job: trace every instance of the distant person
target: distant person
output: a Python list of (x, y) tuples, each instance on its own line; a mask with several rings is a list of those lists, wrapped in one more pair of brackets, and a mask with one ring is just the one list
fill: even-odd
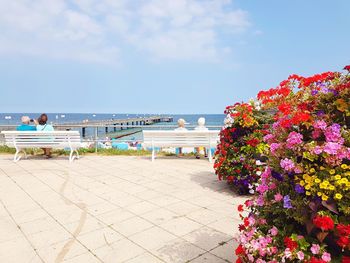
[[(205, 127), (205, 119), (204, 117), (200, 117), (198, 120), (198, 124), (195, 128), (196, 131), (208, 131), (208, 129), (209, 128)], [(199, 154), (200, 150), (199, 147), (196, 147), (196, 158), (199, 159), (200, 159), (200, 155)], [(207, 156), (207, 152), (205, 146), (204, 148), (204, 154), (206, 158)]]
[[(185, 127), (185, 123), (186, 123), (184, 119), (183, 118), (179, 118), (181, 119), (178, 119), (177, 124), (178, 122), (178, 128), (175, 129), (175, 131), (187, 131), (187, 129)], [(179, 147), (179, 155), (183, 155), (182, 151), (182, 147)]]
[[(47, 125), (48, 117), (46, 114), (41, 114), (41, 115), (37, 121), (35, 122), (36, 124), (36, 130), (39, 131), (54, 131), (54, 129), (52, 125), (48, 124)], [(51, 148), (42, 148), (44, 151), (44, 156), (45, 154), (47, 158), (51, 158)]]
[(17, 127), (16, 130), (19, 131), (36, 131), (36, 127), (34, 125), (30, 125), (30, 123), (31, 119), (27, 116), (22, 116), (21, 119), (22, 124)]
[(185, 127), (185, 123), (186, 123), (184, 119), (180, 118), (180, 120), (179, 118), (177, 122), (178, 124), (178, 128), (174, 129), (177, 131), (187, 131), (187, 129)]

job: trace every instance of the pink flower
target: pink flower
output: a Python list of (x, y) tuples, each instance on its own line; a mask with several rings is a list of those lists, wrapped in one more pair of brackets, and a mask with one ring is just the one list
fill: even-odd
[(268, 186), (266, 185), (260, 184), (262, 185), (259, 185), (256, 189), (257, 192), (261, 193), (261, 194), (266, 192), (267, 190), (268, 192)]
[(270, 150), (272, 154), (275, 154), (276, 153), (276, 149), (277, 150), (280, 148), (281, 144), (279, 143), (272, 143), (270, 146)]
[(283, 195), (282, 195), (279, 193), (278, 193), (274, 195), (275, 201), (278, 202), (282, 200), (283, 199)]
[(289, 248), (286, 248), (284, 252), (285, 259), (286, 258), (291, 258), (292, 254)]
[(249, 254), (247, 256), (249, 261), (252, 262), (254, 262), (254, 258), (253, 255)]
[(259, 196), (256, 201), (256, 204), (261, 207), (262, 206), (264, 206), (264, 200), (262, 196)]
[(312, 138), (315, 139), (319, 138), (321, 136), (321, 132), (318, 130), (314, 130), (312, 133)]
[(312, 254), (316, 255), (319, 254), (320, 250), (320, 246), (317, 244), (312, 244), (311, 249), (310, 249), (312, 253)]
[(330, 253), (324, 252), (322, 255), (322, 260), (324, 260), (326, 262), (330, 262), (331, 261), (331, 257)]
[(302, 173), (302, 171), (300, 167), (296, 167), (294, 170), (294, 172), (298, 174)]
[(286, 158), (280, 161), (280, 163), (281, 167), (285, 170), (288, 171), (292, 171), (295, 167), (295, 165), (293, 161), (287, 158)]
[(274, 225), (269, 231), (272, 236), (276, 236), (278, 234), (278, 230)]
[(344, 140), (343, 139), (341, 136), (340, 125), (335, 123), (336, 124), (331, 125), (331, 126), (326, 128), (324, 132), (326, 139), (327, 142), (338, 142), (343, 143)]
[(304, 258), (304, 253), (301, 251), (300, 250), (297, 254), (297, 256), (299, 260), (303, 260)]
[(318, 146), (315, 146), (315, 148), (313, 150), (314, 153), (318, 155), (319, 154), (321, 154), (323, 150), (322, 147)]
[(339, 143), (333, 142), (327, 142), (324, 147), (323, 151), (329, 154), (333, 154), (333, 155), (337, 154), (337, 152), (341, 149), (341, 145)]
[(254, 225), (255, 224), (255, 220), (251, 215), (248, 219), (248, 221), (250, 225)]
[(276, 189), (277, 187), (278, 186), (274, 183), (272, 183), (269, 185), (269, 189), (272, 190)]
[(302, 143), (303, 138), (302, 134), (298, 133), (293, 131), (294, 132), (291, 132), (288, 136), (287, 141), (287, 145), (285, 146), (289, 149), (292, 149), (293, 147)]
[(274, 136), (272, 134), (268, 134), (264, 136), (263, 139), (264, 142), (268, 142), (273, 139), (274, 139)]
[(319, 121), (315, 121), (314, 125), (314, 129), (315, 128), (319, 129), (324, 130), (327, 126), (326, 122), (322, 120), (317, 120)]

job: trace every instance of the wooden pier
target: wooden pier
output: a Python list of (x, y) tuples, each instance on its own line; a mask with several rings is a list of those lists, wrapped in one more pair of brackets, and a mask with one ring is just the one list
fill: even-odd
[(81, 128), (82, 137), (86, 137), (86, 128), (97, 127), (104, 127), (106, 134), (109, 133), (109, 129), (112, 129), (112, 132), (116, 132), (118, 127), (121, 130), (130, 128), (134, 128), (138, 126), (151, 125), (156, 123), (167, 122), (173, 122), (173, 117), (155, 116), (149, 117), (141, 117), (135, 118), (119, 119), (97, 120), (85, 120), (77, 122), (53, 123), (54, 127), (65, 128)]

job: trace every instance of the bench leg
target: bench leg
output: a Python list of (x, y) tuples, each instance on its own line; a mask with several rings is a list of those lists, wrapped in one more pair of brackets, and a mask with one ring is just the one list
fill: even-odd
[(75, 150), (77, 160), (78, 159), (80, 158), (78, 150)]
[(79, 159), (80, 157), (78, 152), (77, 149), (71, 149), (69, 157), (69, 161), (70, 163), (74, 161), (74, 159)]
[(155, 151), (153, 147), (152, 152), (152, 163), (154, 161), (155, 157)]
[(16, 148), (16, 152), (13, 160), (14, 162), (18, 162), (21, 158), (20, 154), (21, 150), (24, 154), (25, 158), (27, 158), (26, 152), (22, 149), (20, 149)]
[(210, 163), (212, 163), (212, 154), (210, 146), (208, 149), (208, 158)]

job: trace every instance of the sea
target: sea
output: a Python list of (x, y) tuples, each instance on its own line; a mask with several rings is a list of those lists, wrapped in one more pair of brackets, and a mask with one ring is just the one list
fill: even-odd
[[(206, 125), (211, 129), (219, 129), (223, 126), (225, 115), (223, 114), (159, 114), (155, 113), (145, 114), (132, 114), (102, 113), (47, 113), (49, 122), (56, 124), (74, 122), (86, 120), (92, 121), (116, 119), (123, 119), (154, 116), (161, 116), (172, 117), (174, 121), (173, 122), (157, 123), (156, 126), (176, 126), (178, 119), (182, 118), (186, 121), (186, 125), (190, 129), (197, 125), (198, 118), (203, 117), (206, 119)], [(104, 127), (98, 129), (98, 138), (107, 137), (120, 137), (120, 140), (141, 140), (141, 128), (134, 128), (135, 132), (131, 135), (121, 136), (123, 133), (126, 134), (130, 133), (131, 129), (121, 131), (106, 133)], [(40, 113), (0, 113), (0, 125), (19, 125), (21, 122), (21, 116), (27, 115), (32, 119), (37, 119), (40, 115)], [(86, 137), (92, 137), (96, 133), (91, 129), (86, 129)], [(152, 125), (148, 125), (147, 129), (152, 129)]]

